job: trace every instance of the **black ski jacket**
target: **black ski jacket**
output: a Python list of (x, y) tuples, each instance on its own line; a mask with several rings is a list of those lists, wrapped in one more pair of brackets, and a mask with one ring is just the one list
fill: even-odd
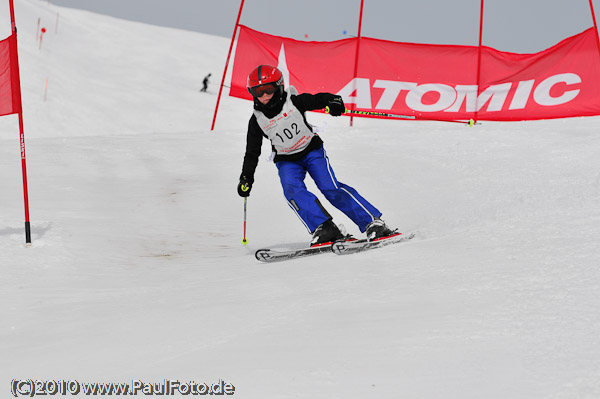
[[(261, 151), (263, 137), (267, 137), (259, 126), (255, 115), (251, 116), (248, 126), (246, 149), (242, 170), (240, 177), (245, 176), (250, 182), (254, 182), (254, 175), (258, 162)], [(325, 108), (336, 95), (329, 93), (322, 93), (314, 94), (304, 93), (297, 95), (292, 95), (291, 100), (301, 113), (307, 126), (312, 130), (311, 126), (306, 120), (305, 111), (316, 110)], [(284, 155), (277, 154), (274, 159), (274, 162), (285, 161), (296, 161), (302, 159), (310, 152), (322, 146), (323, 142), (319, 136), (315, 134), (307, 147), (299, 153)], [(271, 110), (264, 109), (258, 101), (255, 101), (254, 108), (265, 114), (268, 118), (272, 118), (280, 113), (287, 97), (288, 92), (285, 92), (278, 106)]]

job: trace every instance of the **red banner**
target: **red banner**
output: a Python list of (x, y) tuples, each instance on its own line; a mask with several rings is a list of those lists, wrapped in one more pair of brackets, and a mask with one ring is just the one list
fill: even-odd
[(286, 85), (294, 85), (300, 93), (330, 92), (342, 95), (348, 109), (353, 109), (443, 120), (525, 120), (600, 115), (600, 50), (596, 30), (592, 28), (564, 40), (551, 48), (535, 54), (520, 54), (503, 52), (487, 47), (481, 47), (481, 60), (478, 85), (479, 48), (474, 46), (440, 45), (401, 43), (369, 38), (360, 38), (358, 69), (356, 78), (354, 72), (358, 38), (327, 42), (306, 42), (265, 34), (240, 25), (230, 91), (231, 96), (252, 99), (246, 89), (247, 74), (259, 64), (272, 64), (282, 70)]
[(15, 77), (14, 75), (18, 68), (15, 64), (14, 57), (11, 56), (12, 52), (16, 50), (16, 37), (13, 35), (8, 38), (0, 41), (0, 116), (19, 112), (19, 92), (18, 88), (15, 84)]

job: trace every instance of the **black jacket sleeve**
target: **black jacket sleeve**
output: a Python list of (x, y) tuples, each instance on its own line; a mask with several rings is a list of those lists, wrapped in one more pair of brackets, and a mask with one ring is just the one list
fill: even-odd
[(304, 93), (292, 97), (292, 101), (297, 108), (302, 112), (323, 109), (328, 106), (329, 102), (334, 98), (338, 96), (330, 93), (320, 93), (314, 94)]
[(244, 175), (252, 184), (254, 181), (254, 174), (258, 163), (262, 145), (263, 134), (254, 115), (253, 115), (249, 121), (246, 141), (246, 150), (240, 178)]

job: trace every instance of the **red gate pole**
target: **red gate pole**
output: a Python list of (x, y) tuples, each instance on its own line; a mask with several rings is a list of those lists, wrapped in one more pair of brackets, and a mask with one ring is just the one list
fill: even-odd
[(29, 204), (27, 178), (26, 157), (22, 106), (18, 57), (17, 40), (17, 32), (15, 20), (13, 0), (9, 0), (10, 6), (10, 12), (12, 37), (10, 44), (11, 81), (13, 86), (13, 104), (16, 105), (19, 120), (21, 156), (25, 214), (25, 226), (26, 246), (31, 246), (31, 235), (29, 215)]
[(600, 53), (600, 39), (598, 34), (598, 30), (596, 18), (595, 14), (592, 0), (589, 0), (590, 8), (595, 30), (597, 37), (598, 40), (597, 41), (599, 51)]
[(244, 0), (241, 0), (241, 3), (236, 22), (233, 33), (229, 50), (223, 74), (218, 96), (211, 128), (211, 131), (214, 130), (217, 114), (223, 87), (228, 66), (237, 30), (241, 16), (244, 4)]
[[(362, 24), (363, 12), (364, 0), (361, 1), (358, 30), (357, 38), (357, 42), (355, 58), (354, 73), (354, 82), (356, 81), (358, 70), (359, 54), (360, 48), (361, 34)], [(350, 126), (353, 126), (353, 117), (351, 114), (350, 119)], [(353, 102), (350, 107), (352, 111), (355, 107), (355, 104)], [(356, 86), (356, 82), (354, 85)]]
[(477, 96), (476, 100), (475, 105), (474, 123), (477, 123), (478, 117), (478, 112), (480, 88), (481, 67), (482, 49), (482, 42), (483, 22), (484, 4), (484, 0), (481, 0), (480, 16), (479, 39), (478, 50), (477, 73)]

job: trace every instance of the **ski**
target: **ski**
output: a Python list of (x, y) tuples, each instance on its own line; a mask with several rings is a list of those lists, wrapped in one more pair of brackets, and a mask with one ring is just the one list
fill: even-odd
[[(325, 253), (331, 253), (333, 242), (328, 243), (325, 243), (315, 246), (293, 250), (287, 250), (281, 251), (269, 249), (260, 249), (255, 252), (256, 259), (262, 262), (274, 262), (315, 255)], [(347, 240), (337, 242), (344, 243), (354, 241), (356, 239), (349, 239)]]
[(395, 234), (387, 237), (384, 237), (371, 241), (364, 239), (352, 241), (340, 242), (336, 242), (332, 244), (331, 249), (332, 252), (338, 255), (344, 255), (356, 253), (377, 248), (410, 240), (415, 236), (415, 233), (404, 234), (400, 233)]

